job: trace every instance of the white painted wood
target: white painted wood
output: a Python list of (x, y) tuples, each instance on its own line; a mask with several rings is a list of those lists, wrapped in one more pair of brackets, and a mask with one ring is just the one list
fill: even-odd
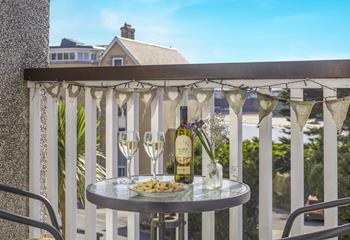
[[(139, 94), (137, 93), (133, 93), (127, 104), (127, 130), (130, 131), (139, 131), (139, 123), (140, 119), (139, 108)], [(129, 212), (127, 221), (128, 231), (128, 240), (139, 240), (140, 225), (139, 224), (139, 213), (130, 213)], [(131, 163), (131, 175), (137, 175), (139, 172), (139, 151), (135, 154), (134, 158)], [(141, 140), (144, 136), (140, 136)]]
[[(40, 194), (41, 183), (40, 174), (41, 165), (40, 152), (40, 137), (41, 133), (40, 126), (40, 88), (33, 86), (30, 90), (30, 119), (29, 142), (29, 191), (34, 192), (32, 193)], [(41, 215), (40, 203), (36, 200), (30, 199), (29, 202), (29, 216), (39, 221), (40, 221)], [(40, 230), (36, 228), (29, 228), (29, 234), (30, 238), (35, 238), (40, 236)]]
[[(202, 213), (202, 240), (211, 240), (215, 239), (215, 213), (216, 212), (212, 211), (210, 212), (206, 212)], [(214, 113), (214, 93), (211, 98), (210, 98), (205, 106), (203, 106), (202, 113), (202, 117), (203, 119), (207, 119), (212, 117)], [(202, 175), (207, 177), (208, 173), (209, 175), (207, 166), (210, 162), (211, 161), (208, 155), (204, 149), (203, 147), (202, 150)]]
[(52, 97), (51, 95), (47, 94), (47, 157), (48, 161), (47, 166), (47, 194), (53, 208), (56, 214), (58, 214), (58, 110), (57, 99)]
[[(75, 240), (77, 235), (76, 233), (77, 225), (76, 221), (77, 217), (77, 183), (76, 179), (77, 153), (77, 98), (73, 98), (69, 97), (69, 91), (70, 90), (66, 89), (66, 116), (65, 157), (65, 179), (66, 183), (65, 200), (65, 205), (66, 209), (65, 218), (66, 227), (65, 234), (65, 238), (68, 240)], [(74, 93), (76, 89), (76, 86), (72, 86)]]
[[(157, 94), (153, 100), (151, 104), (151, 131), (158, 132), (164, 132), (164, 111), (163, 105), (164, 93), (164, 89), (157, 89)], [(156, 164), (156, 173), (159, 174), (163, 174), (164, 170), (164, 162), (163, 153), (159, 158)]]
[[(106, 178), (113, 178), (118, 176), (118, 146), (117, 142), (118, 136), (118, 106), (117, 106), (113, 89), (108, 89), (106, 96)], [(117, 211), (106, 209), (106, 239), (110, 239), (113, 240), (117, 239), (118, 232), (117, 229), (118, 218), (117, 217)]]
[[(335, 124), (329, 111), (324, 102), (323, 106), (324, 120), (324, 201), (329, 201), (334, 200), (338, 198), (338, 192), (337, 169), (337, 129)], [(338, 208), (325, 209), (325, 220), (324, 224), (326, 228), (334, 227), (338, 225)], [(323, 97), (335, 97), (338, 91), (325, 88), (323, 90)], [(337, 239), (336, 237), (331, 239)], [(329, 100), (332, 98), (328, 98)]]
[[(85, 91), (85, 188), (89, 185), (96, 182), (96, 119), (96, 104), (92, 97), (90, 92), (90, 88), (86, 88)], [(85, 199), (85, 240), (96, 240), (96, 206)]]
[[(297, 122), (297, 118), (295, 112), (290, 108), (291, 120), (291, 211), (304, 206), (304, 155), (303, 134), (303, 130), (301, 130)], [(303, 233), (304, 223), (304, 219), (303, 215), (298, 217), (295, 221), (293, 225), (292, 231), (292, 235), (298, 235)], [(291, 99), (303, 99), (303, 89), (290, 89), (290, 95)]]
[[(272, 240), (272, 113), (263, 119), (259, 126), (259, 193), (264, 193), (259, 195), (259, 240)], [(270, 94), (270, 91), (265, 89), (260, 91), (264, 93)]]
[[(229, 169), (230, 179), (236, 180), (238, 181), (242, 181), (242, 167), (243, 163), (242, 152), (242, 111), (237, 115), (230, 106), (230, 126), (229, 124), (230, 132), (230, 154)], [(238, 206), (229, 210), (229, 219), (230, 223), (229, 234), (229, 240), (239, 240), (243, 239), (243, 219), (242, 206)]]
[[(180, 127), (180, 106), (187, 106), (188, 104), (188, 89), (184, 89), (182, 98), (180, 102), (176, 108), (176, 120), (175, 118), (176, 126), (175, 125), (176, 129), (179, 125)], [(185, 213), (184, 215), (184, 219), (186, 223), (184, 227), (184, 240), (187, 240), (188, 238), (188, 213)], [(176, 238), (177, 240), (179, 239), (178, 232), (177, 230), (176, 232)]]

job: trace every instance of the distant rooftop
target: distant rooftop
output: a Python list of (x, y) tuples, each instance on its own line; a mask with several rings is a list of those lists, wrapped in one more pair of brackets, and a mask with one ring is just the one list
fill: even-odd
[[(145, 65), (168, 64), (185, 64), (189, 62), (185, 58), (177, 49), (165, 47), (153, 44), (142, 42), (127, 38), (119, 37), (115, 37), (114, 41), (118, 41), (129, 53), (129, 54), (133, 56), (138, 63), (138, 64)], [(110, 46), (114, 45), (112, 43)], [(109, 50), (107, 48), (106, 52)]]
[(72, 39), (64, 38), (63, 38), (59, 46), (50, 46), (50, 48), (85, 48), (90, 49), (99, 48), (103, 49), (106, 47), (103, 45), (86, 45), (83, 43)]

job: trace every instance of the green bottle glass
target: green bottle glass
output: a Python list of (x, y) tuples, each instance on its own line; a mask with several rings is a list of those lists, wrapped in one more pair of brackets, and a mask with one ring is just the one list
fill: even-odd
[(187, 106), (180, 106), (180, 126), (176, 129), (175, 136), (175, 181), (178, 182), (188, 184), (192, 183), (194, 178), (194, 174), (193, 143), (193, 134), (191, 129), (187, 127)]

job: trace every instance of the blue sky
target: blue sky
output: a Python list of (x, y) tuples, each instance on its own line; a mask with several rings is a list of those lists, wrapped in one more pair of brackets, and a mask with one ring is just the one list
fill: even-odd
[(109, 44), (115, 35), (120, 35), (120, 27), (125, 22), (132, 24), (136, 29), (136, 39), (165, 46), (171, 46), (180, 50), (190, 62), (232, 62), (321, 59), (350, 59), (350, 0), (202, 0), (68, 0), (51, 0), (51, 12), (50, 45), (57, 45), (63, 37), (72, 38), (88, 44)]

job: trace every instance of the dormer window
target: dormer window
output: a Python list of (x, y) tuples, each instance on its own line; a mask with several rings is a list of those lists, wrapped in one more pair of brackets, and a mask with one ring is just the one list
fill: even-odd
[(115, 57), (113, 58), (112, 59), (112, 66), (123, 66), (124, 64), (124, 59), (119, 57)]

